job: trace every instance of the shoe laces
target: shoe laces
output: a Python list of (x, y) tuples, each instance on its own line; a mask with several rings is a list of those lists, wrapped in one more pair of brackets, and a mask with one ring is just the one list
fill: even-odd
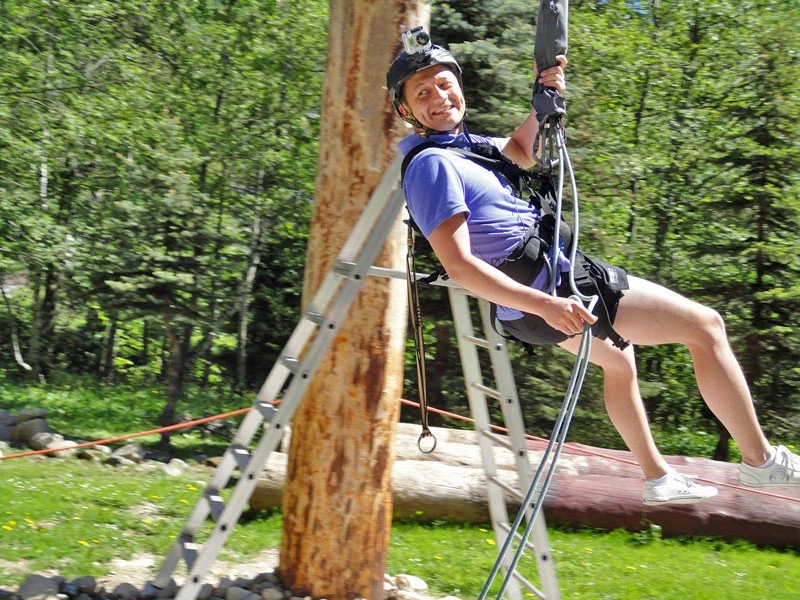
[(777, 450), (776, 463), (784, 467), (792, 469), (796, 471), (800, 471), (800, 458), (792, 453), (786, 447), (781, 447)]

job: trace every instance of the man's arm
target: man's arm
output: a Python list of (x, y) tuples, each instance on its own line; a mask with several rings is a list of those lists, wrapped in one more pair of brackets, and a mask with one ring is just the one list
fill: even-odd
[(582, 331), (584, 323), (594, 323), (597, 319), (581, 303), (574, 300), (555, 297), (516, 282), (496, 268), (481, 260), (471, 254), (466, 218), (463, 213), (447, 219), (428, 236), (431, 246), (451, 279), (476, 295), (491, 302), (540, 316), (553, 327), (569, 335), (575, 335)]
[[(502, 152), (510, 159), (524, 168), (531, 168), (535, 163), (532, 153), (534, 141), (539, 129), (539, 124), (533, 107), (528, 116), (509, 138), (504, 139), (505, 144), (502, 148)], [(560, 65), (544, 70), (539, 78), (540, 83), (556, 90), (563, 95), (566, 89), (564, 70), (567, 64), (566, 56), (559, 56), (555, 58)], [(537, 77), (536, 67), (534, 63), (534, 82)]]

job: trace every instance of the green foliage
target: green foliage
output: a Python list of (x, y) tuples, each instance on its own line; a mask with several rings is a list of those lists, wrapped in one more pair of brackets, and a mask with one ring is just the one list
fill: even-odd
[[(326, 3), (311, 1), (281, 7), (251, 2), (225, 4), (99, 3), (50, 3), (35, 10), (20, 2), (3, 2), (4, 31), (0, 44), (3, 59), (0, 160), (0, 196), (9, 217), (0, 231), (5, 248), (0, 273), (4, 276), (26, 269), (34, 301), (16, 308), (30, 335), (27, 349), (41, 372), (74, 364), (73, 357), (60, 364), (55, 354), (40, 349), (61, 347), (65, 323), (57, 315), (78, 312), (90, 302), (94, 319), (87, 319), (82, 331), (98, 344), (84, 349), (100, 358), (112, 342), (91, 326), (110, 321), (127, 329), (141, 328), (141, 319), (157, 316), (165, 326), (160, 335), (168, 335), (170, 327), (189, 327), (199, 333), (196, 344), (224, 327), (237, 332), (236, 313), (249, 310), (248, 274), (268, 246), (290, 242), (291, 260), (286, 261), (295, 274), (302, 260), (313, 189), (325, 35)], [(129, 367), (158, 361), (156, 356), (117, 357), (116, 366)]]
[[(208, 390), (256, 389), (298, 321), (309, 217), (315, 180), (328, 5), (316, 0), (288, 3), (51, 2), (39, 5), (13, 0), (0, 4), (0, 212), (0, 277), (23, 283), (9, 293), (10, 311), (0, 311), (0, 328), (16, 327), (23, 357), (48, 381), (70, 372), (160, 390), (174, 361), (182, 359), (182, 376)], [(566, 129), (581, 200), (581, 244), (586, 250), (715, 307), (723, 317), (754, 394), (765, 429), (772, 438), (791, 440), (800, 426), (797, 301), (798, 156), (798, 7), (773, 0), (651, 3), (571, 2)], [(506, 136), (529, 110), (536, 10), (524, 2), (461, 0), (431, 5), (433, 40), (449, 46), (463, 66), (471, 129)], [(701, 401), (685, 348), (637, 348), (641, 386), (650, 418), (669, 448), (708, 451), (717, 426)], [(533, 357), (510, 345), (529, 432), (547, 436), (562, 399), (572, 359), (560, 351), (541, 347)], [(431, 405), (462, 414), (467, 412), (459, 358), (441, 289), (423, 291)], [(591, 369), (573, 425), (572, 439), (616, 447), (620, 442), (603, 411), (601, 374)], [(10, 380), (24, 376), (4, 335), (0, 358)], [(409, 345), (405, 396), (418, 398)], [(431, 270), (436, 261), (422, 255), (420, 270)]]
[[(797, 7), (765, 1), (747, 7), (724, 0), (707, 3), (676, 2), (645, 5), (616, 0), (600, 3), (570, 3), (567, 132), (581, 196), (581, 246), (626, 268), (633, 274), (655, 280), (716, 308), (725, 318), (732, 341), (762, 411), (769, 436), (792, 439), (798, 426), (797, 373), (795, 368), (797, 244), (798, 121)], [(431, 28), (434, 38), (448, 44), (465, 67), (465, 84), (469, 110), (467, 119), (474, 131), (508, 134), (519, 121), (529, 95), (517, 86), (529, 84), (533, 9), (519, 3), (479, 3), (467, 1), (434, 5)], [(669, 449), (707, 452), (714, 448), (715, 422), (701, 402), (685, 348), (638, 348), (641, 386), (654, 429), (664, 431)], [(532, 360), (519, 358), (515, 365), (528, 424), (545, 431), (558, 406), (569, 362), (544, 349)], [(572, 434), (611, 446), (617, 439), (602, 411), (600, 379), (589, 375)], [(521, 36), (504, 36), (492, 22), (506, 23), (512, 13)]]

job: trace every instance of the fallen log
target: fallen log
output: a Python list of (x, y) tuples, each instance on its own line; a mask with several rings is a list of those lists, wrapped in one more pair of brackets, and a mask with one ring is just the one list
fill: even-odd
[[(642, 474), (629, 452), (610, 450), (568, 443), (563, 451), (543, 508), (548, 524), (609, 530), (622, 528), (638, 532), (657, 524), (665, 536), (706, 536), (732, 540), (741, 539), (759, 545), (781, 548), (800, 548), (800, 489), (751, 490), (735, 485), (738, 465), (691, 457), (667, 457), (668, 462), (682, 472), (719, 487), (720, 495), (708, 501), (691, 505), (646, 506), (641, 502)], [(483, 523), (489, 520), (486, 480), (474, 432), (434, 431), (440, 441), (436, 451), (429, 455), (420, 454), (415, 445), (420, 428), (407, 426), (398, 431), (396, 460), (393, 469), (395, 518)], [(280, 507), (286, 475), (287, 455), (274, 451), (250, 499), (250, 508), (256, 511)], [(498, 479), (513, 489), (520, 489), (512, 453), (506, 450), (495, 450)], [(528, 443), (532, 473), (537, 468), (547, 442), (534, 440)], [(519, 497), (506, 493), (506, 503), (512, 520), (519, 508)]]

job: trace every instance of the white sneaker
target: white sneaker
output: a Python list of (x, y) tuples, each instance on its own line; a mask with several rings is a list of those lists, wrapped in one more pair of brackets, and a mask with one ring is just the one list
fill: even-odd
[(643, 492), (643, 504), (654, 505), (671, 503), (678, 504), (692, 504), (715, 496), (719, 493), (715, 487), (696, 484), (682, 474), (672, 471), (666, 475), (666, 481), (659, 483), (655, 480), (645, 480)]
[(777, 487), (800, 487), (800, 456), (792, 453), (785, 446), (777, 446), (774, 463), (767, 467), (755, 467), (742, 463), (739, 470), (739, 483), (743, 486), (756, 488)]

